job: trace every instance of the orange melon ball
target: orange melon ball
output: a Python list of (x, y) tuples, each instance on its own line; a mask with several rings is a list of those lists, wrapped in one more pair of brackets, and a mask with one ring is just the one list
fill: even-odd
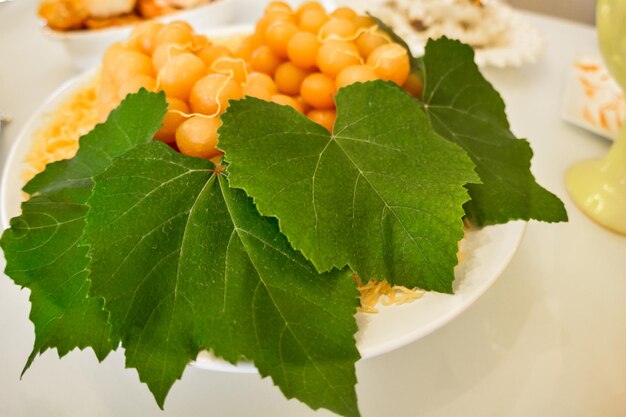
[(259, 33), (255, 32), (246, 39), (249, 40), (250, 46), (254, 49), (258, 48), (264, 44), (264, 35)]
[(240, 98), (244, 95), (241, 87), (238, 83), (226, 76), (221, 74), (209, 74), (198, 81), (192, 88), (189, 100), (194, 113), (199, 113), (212, 116), (221, 114), (225, 112), (228, 105), (228, 100), (235, 100)]
[(173, 27), (178, 27), (186, 30), (189, 32), (193, 33), (194, 31), (193, 27), (187, 22), (183, 20), (173, 20), (175, 21), (171, 21), (166, 25)]
[(130, 94), (138, 92), (142, 87), (149, 91), (154, 91), (156, 88), (156, 81), (154, 77), (149, 76), (141, 74), (139, 74), (130, 78), (121, 84), (118, 90), (119, 97), (123, 98)]
[(286, 22), (276, 22), (268, 27), (265, 33), (265, 43), (272, 49), (275, 54), (281, 58), (287, 58), (287, 46), (292, 36), (298, 32), (298, 27), (292, 23)]
[(261, 72), (273, 76), (278, 66), (282, 63), (282, 59), (278, 56), (275, 53), (269, 46), (263, 45), (255, 50), (252, 55), (251, 62), (251, 66), (254, 71)]
[(334, 100), (335, 88), (335, 81), (329, 76), (322, 73), (313, 73), (305, 78), (302, 83), (300, 92), (303, 100), (316, 109), (333, 109), (335, 106)]
[(320, 11), (325, 13), (326, 12), (324, 8), (319, 2), (313, 1), (306, 1), (300, 5), (295, 12), (297, 17), (300, 22), (301, 19), (303, 14), (308, 11), (313, 10)]
[(268, 91), (273, 95), (278, 93), (278, 89), (274, 80), (268, 75), (264, 73), (256, 72), (249, 73), (247, 86), (258, 85), (262, 87)]
[(102, 65), (102, 69), (103, 75), (108, 75), (112, 81), (114, 81), (113, 76), (114, 71), (117, 69), (117, 61), (124, 53), (128, 52), (132, 52), (141, 53), (133, 45), (120, 42), (116, 42), (107, 48), (103, 56)]
[(283, 11), (277, 11), (266, 14), (256, 23), (254, 35), (259, 37), (265, 43), (265, 34), (268, 28), (273, 24), (280, 22), (284, 22), (288, 23), (297, 24), (297, 20), (295, 16), (291, 13), (287, 13)]
[(155, 41), (155, 46), (167, 43), (174, 43), (182, 45), (189, 44), (193, 44), (193, 31), (178, 23), (173, 22), (168, 24), (161, 29), (156, 36)]
[(312, 33), (317, 35), (320, 30), (330, 19), (324, 10), (308, 10), (303, 12), (299, 19), (299, 26), (301, 30)]
[(192, 49), (195, 51), (205, 47), (211, 46), (212, 42), (209, 40), (207, 36), (199, 34), (192, 34)]
[(226, 75), (232, 77), (234, 81), (240, 84), (245, 83), (247, 80), (248, 75), (247, 66), (246, 62), (240, 58), (234, 58), (222, 57), (215, 60), (213, 64), (210, 68), (211, 71), (217, 73)]
[(116, 85), (120, 86), (123, 82), (136, 75), (142, 75), (153, 76), (152, 60), (148, 56), (139, 52), (131, 51), (124, 52), (121, 52), (114, 61), (113, 67), (109, 69), (109, 71)]
[(170, 97), (165, 97), (168, 105), (168, 109), (163, 121), (161, 128), (156, 132), (155, 139), (171, 144), (175, 142), (175, 135), (178, 128), (186, 119), (186, 117), (178, 112), (189, 114), (190, 110), (186, 102), (176, 98)]
[(196, 52), (196, 54), (206, 65), (209, 69), (213, 65), (214, 61), (222, 57), (233, 57), (232, 53), (227, 47), (220, 45), (214, 45), (203, 48)]
[(301, 68), (290, 62), (285, 62), (277, 68), (274, 78), (279, 92), (284, 94), (293, 95), (299, 94), (301, 85), (304, 79), (309, 73), (308, 71)]
[(192, 53), (185, 53), (174, 56), (167, 62), (163, 66), (157, 75), (160, 82), (160, 88), (169, 96), (178, 98), (187, 101), (192, 88), (196, 83), (206, 72), (206, 67), (203, 61)]
[(287, 46), (287, 54), (289, 59), (296, 65), (305, 69), (313, 69), (316, 65), (316, 60), (318, 51), (321, 45), (314, 34), (307, 32), (298, 32), (292, 36)]
[(319, 29), (319, 35), (322, 39), (322, 41), (329, 39), (344, 40), (351, 40), (355, 37), (356, 31), (356, 27), (354, 23), (350, 20), (341, 18), (332, 18)]
[(311, 120), (319, 124), (325, 128), (331, 133), (332, 133), (334, 125), (336, 118), (336, 110), (312, 110), (307, 113), (307, 117)]
[(294, 98), (287, 95), (277, 94), (279, 95), (274, 95), (271, 97), (271, 101), (278, 104), (292, 107), (293, 108), (297, 111), (301, 113), (303, 113), (303, 109), (298, 102)]
[(209, 159), (216, 167), (220, 167), (221, 166), (222, 158), (223, 153), (220, 152), (220, 154)]
[(257, 43), (256, 39), (261, 37), (255, 34), (243, 39), (239, 45), (235, 49), (233, 52), (233, 57), (241, 58), (247, 61), (251, 61), (251, 56), (255, 49), (262, 45), (262, 41)]
[(234, 52), (234, 56), (244, 58), (248, 63), (251, 59), (252, 53), (258, 48), (264, 44), (264, 35), (256, 32), (251, 35), (245, 38), (243, 42), (236, 48)]
[(265, 11), (266, 14), (274, 12), (281, 12), (292, 13), (292, 11), (291, 7), (288, 3), (281, 1), (272, 1), (266, 6)]
[(371, 27), (376, 25), (376, 21), (371, 17), (366, 15), (358, 15), (351, 19), (357, 29), (366, 28), (371, 28)]
[(392, 81), (401, 86), (406, 80), (410, 71), (410, 64), (408, 54), (404, 47), (395, 43), (389, 43), (376, 48), (370, 55), (367, 60), (367, 65), (373, 68), (377, 75), (382, 79)]
[(265, 32), (270, 24), (272, 23), (268, 17), (264, 16), (262, 18), (257, 21), (255, 25), (255, 29), (253, 33), (253, 36), (259, 36), (263, 41), (264, 43), (264, 36)]
[(156, 38), (159, 32), (164, 26), (162, 23), (154, 21), (148, 21), (136, 27), (131, 34), (130, 38), (139, 50), (148, 55), (152, 54), (155, 48)]
[(302, 97), (303, 96), (297, 95), (299, 96), (295, 96), (294, 98), (298, 104), (299, 104), (302, 109), (304, 114), (305, 114), (312, 110), (312, 106), (309, 105)]
[(421, 98), (423, 91), (423, 82), (422, 78), (418, 75), (414, 73), (410, 73), (402, 87), (408, 92), (415, 97)]
[(379, 30), (372, 32), (365, 32), (359, 35), (356, 41), (356, 44), (360, 54), (366, 59), (367, 59), (372, 52), (379, 47), (388, 43), (389, 43), (389, 38), (380, 31)]
[(217, 131), (221, 125), (220, 119), (216, 117), (212, 118), (208, 118), (199, 116), (193, 116), (182, 123), (176, 130), (175, 139), (177, 147), (183, 154), (199, 158), (210, 159), (216, 157), (222, 153), (216, 148), (218, 140), (218, 135)]
[(160, 45), (156, 47), (152, 55), (152, 61), (153, 67), (155, 72), (158, 73), (163, 66), (173, 57), (185, 53), (189, 53), (190, 51), (189, 47), (177, 44), (166, 43)]
[(334, 40), (330, 40), (325, 43), (319, 48), (316, 60), (317, 65), (322, 72), (333, 77), (337, 75), (340, 71), (346, 67), (354, 65), (358, 65), (362, 63), (362, 61), (355, 43)]
[(356, 12), (348, 7), (340, 7), (336, 9), (329, 15), (334, 18), (339, 18), (343, 19), (350, 20), (354, 19), (357, 15)]
[(250, 84), (243, 87), (243, 96), (254, 97), (263, 100), (268, 101), (272, 101), (272, 97), (274, 94), (268, 89), (264, 86), (259, 84)]
[(364, 82), (374, 80), (379, 78), (375, 71), (371, 68), (365, 65), (355, 65), (344, 68), (337, 76), (335, 80), (335, 85), (337, 90), (348, 85), (352, 84), (356, 82)]

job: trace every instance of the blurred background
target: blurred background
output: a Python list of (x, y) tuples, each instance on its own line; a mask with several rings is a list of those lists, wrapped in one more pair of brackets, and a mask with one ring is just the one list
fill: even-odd
[[(595, 0), (503, 0), (517, 8), (545, 14), (561, 18), (572, 20), (586, 24), (595, 25)], [(263, 10), (259, 5), (267, 2), (260, 0), (242, 0), (240, 1), (248, 7), (242, 7), (240, 13), (253, 15), (258, 10)], [(325, 0), (318, 0), (323, 3)]]
[(550, 1), (542, 0), (507, 0), (512, 6), (551, 15), (558, 17), (569, 19), (589, 24), (594, 24), (595, 18), (595, 0), (554, 0)]

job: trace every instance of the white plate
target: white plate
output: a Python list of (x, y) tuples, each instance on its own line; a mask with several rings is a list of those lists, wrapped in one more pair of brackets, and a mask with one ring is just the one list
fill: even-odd
[[(464, 259), (456, 269), (455, 294), (426, 293), (423, 297), (409, 304), (379, 308), (380, 312), (376, 314), (356, 314), (358, 324), (357, 346), (363, 358), (370, 358), (398, 348), (423, 337), (447, 323), (466, 309), (492, 285), (511, 260), (521, 241), (526, 226), (526, 222), (512, 222), (507, 224), (487, 227), (481, 230), (468, 232), (463, 250)], [(8, 227), (10, 218), (19, 215), (20, 211), (22, 181), (21, 176), (26, 167), (23, 161), (30, 150), (34, 133), (41, 127), (46, 114), (52, 111), (69, 96), (92, 78), (96, 71), (90, 71), (73, 79), (62, 86), (35, 112), (16, 138), (8, 157), (2, 176), (0, 188), (0, 214), (3, 228)], [(234, 366), (203, 351), (192, 365), (205, 369), (233, 372), (257, 372), (253, 365), (245, 363)], [(209, 32), (213, 37), (223, 37), (240, 33), (247, 27), (231, 27)]]

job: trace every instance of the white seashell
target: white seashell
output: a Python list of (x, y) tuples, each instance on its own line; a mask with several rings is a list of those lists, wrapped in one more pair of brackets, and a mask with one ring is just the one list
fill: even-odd
[[(356, 2), (360, 10), (367, 10), (391, 26), (411, 47), (413, 53), (421, 52), (429, 38), (437, 38), (445, 36), (459, 40), (475, 48), (476, 62), (479, 66), (515, 67), (536, 61), (544, 50), (544, 41), (538, 32), (524, 21), (512, 8), (498, 0), (483, 0), (483, 6), (479, 7), (467, 0), (344, 0), (343, 3), (353, 6)], [(418, 30), (411, 24), (419, 20), (426, 30)]]

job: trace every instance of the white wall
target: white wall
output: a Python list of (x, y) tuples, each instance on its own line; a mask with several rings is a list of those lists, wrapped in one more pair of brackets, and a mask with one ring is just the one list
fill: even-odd
[(507, 0), (509, 4), (515, 7), (552, 15), (594, 25), (595, 13), (595, 0)]

